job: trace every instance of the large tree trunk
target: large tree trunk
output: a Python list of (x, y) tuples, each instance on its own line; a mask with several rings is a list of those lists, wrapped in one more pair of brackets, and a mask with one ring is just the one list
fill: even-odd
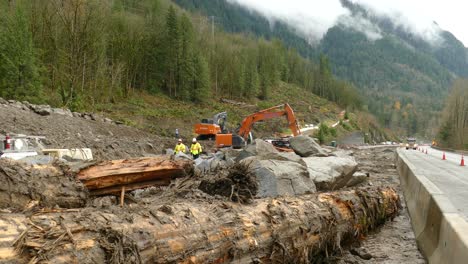
[(83, 183), (91, 193), (97, 195), (119, 193), (124, 186), (127, 191), (153, 186), (164, 185), (169, 185), (173, 179), (193, 174), (193, 161), (189, 160), (172, 160), (170, 156), (165, 156), (161, 156), (108, 161), (92, 166), (80, 171), (77, 175), (77, 179)]
[(68, 263), (227, 263), (233, 261), (237, 263), (311, 263), (331, 252), (338, 249), (347, 242), (362, 238), (368, 231), (387, 219), (395, 216), (399, 210), (399, 197), (393, 189), (364, 188), (355, 190), (289, 197), (274, 198), (255, 200), (250, 206), (220, 201), (199, 200), (199, 201), (180, 200), (169, 205), (130, 205), (120, 209), (116, 207), (105, 212), (93, 208), (37, 213), (30, 217), (29, 228), (17, 241), (16, 246), (25, 258), (32, 258), (33, 262)]

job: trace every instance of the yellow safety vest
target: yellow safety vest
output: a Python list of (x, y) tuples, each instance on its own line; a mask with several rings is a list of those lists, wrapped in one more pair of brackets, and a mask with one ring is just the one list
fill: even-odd
[(190, 152), (194, 155), (200, 154), (202, 152), (202, 148), (200, 144), (198, 142), (196, 143), (191, 145)]
[(175, 147), (174, 152), (176, 155), (178, 152), (182, 152), (185, 153), (186, 151), (186, 147), (182, 142), (181, 144), (177, 144)]

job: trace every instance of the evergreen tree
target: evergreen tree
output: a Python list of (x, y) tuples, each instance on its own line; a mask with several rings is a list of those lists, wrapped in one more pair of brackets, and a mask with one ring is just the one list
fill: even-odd
[(14, 98), (18, 100), (28, 100), (35, 101), (39, 100), (41, 89), (41, 85), (39, 77), (40, 66), (32, 40), (32, 35), (29, 29), (29, 23), (22, 9), (18, 8), (14, 14), (6, 14), (0, 18), (0, 96), (8, 98)]
[(166, 28), (165, 39), (164, 43), (166, 51), (165, 52), (165, 60), (164, 60), (166, 68), (165, 73), (165, 84), (166, 89), (170, 96), (177, 96), (177, 90), (179, 82), (179, 71), (180, 41), (180, 36), (178, 19), (177, 15), (173, 6), (170, 6), (166, 17)]
[(188, 17), (184, 13), (180, 20), (180, 44), (179, 77), (179, 92), (178, 97), (184, 100), (190, 100), (190, 93), (192, 93), (192, 80), (197, 77), (194, 73), (194, 66), (193, 43), (193, 31), (192, 24)]
[(199, 102), (203, 102), (209, 100), (212, 96), (210, 85), (210, 72), (208, 64), (205, 58), (198, 53), (195, 57), (195, 73), (193, 82), (194, 84), (192, 96), (192, 101)]

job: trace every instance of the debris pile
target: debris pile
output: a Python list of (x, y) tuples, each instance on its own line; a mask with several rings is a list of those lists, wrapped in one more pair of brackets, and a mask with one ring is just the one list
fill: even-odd
[[(0, 160), (0, 192), (0, 229), (9, 231), (0, 247), (0, 252), (10, 252), (0, 260), (37, 263), (223, 263), (236, 262), (273, 263), (307, 263), (327, 258), (328, 253), (338, 251), (347, 244), (360, 238), (379, 224), (394, 217), (400, 210), (400, 199), (393, 188), (367, 187), (343, 189), (355, 184), (362, 185), (363, 173), (358, 173), (358, 165), (351, 152), (335, 152), (322, 148), (310, 138), (301, 136), (299, 146), (291, 144), (295, 152), (279, 152), (269, 143), (259, 140), (241, 150), (227, 149), (204, 155), (194, 161), (187, 155), (156, 155), (165, 145), (129, 139), (125, 137), (115, 139), (115, 151), (126, 151), (121, 155), (104, 146), (110, 142), (103, 136), (84, 143), (92, 142), (93, 151), (99, 158), (112, 157), (104, 161), (92, 162), (70, 160), (43, 165), (29, 165), (9, 160)], [(130, 154), (140, 154), (140, 158), (129, 158)], [(315, 150), (298, 149), (304, 145)], [(123, 133), (133, 131), (122, 126)], [(72, 133), (66, 137), (74, 138)]]

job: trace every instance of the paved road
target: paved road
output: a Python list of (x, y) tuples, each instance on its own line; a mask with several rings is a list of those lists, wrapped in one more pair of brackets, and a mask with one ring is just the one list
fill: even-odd
[(412, 164), (417, 167), (418, 173), (422, 174), (428, 179), (449, 198), (452, 203), (465, 218), (468, 222), (468, 166), (463, 167), (459, 165), (461, 156), (460, 154), (446, 152), (446, 156), (447, 160), (442, 160), (443, 152), (427, 147), (428, 154), (413, 150), (404, 150), (402, 155), (405, 155)]
[[(442, 151), (432, 148), (428, 146), (422, 146), (421, 148), (425, 151), (427, 148), (428, 155), (441, 159), (442, 159), (443, 153), (445, 152), (446, 156), (446, 160), (453, 164), (460, 165), (461, 158), (461, 154), (453, 153), (451, 152)], [(465, 159), (465, 163), (468, 167), (468, 164), (466, 158)]]

